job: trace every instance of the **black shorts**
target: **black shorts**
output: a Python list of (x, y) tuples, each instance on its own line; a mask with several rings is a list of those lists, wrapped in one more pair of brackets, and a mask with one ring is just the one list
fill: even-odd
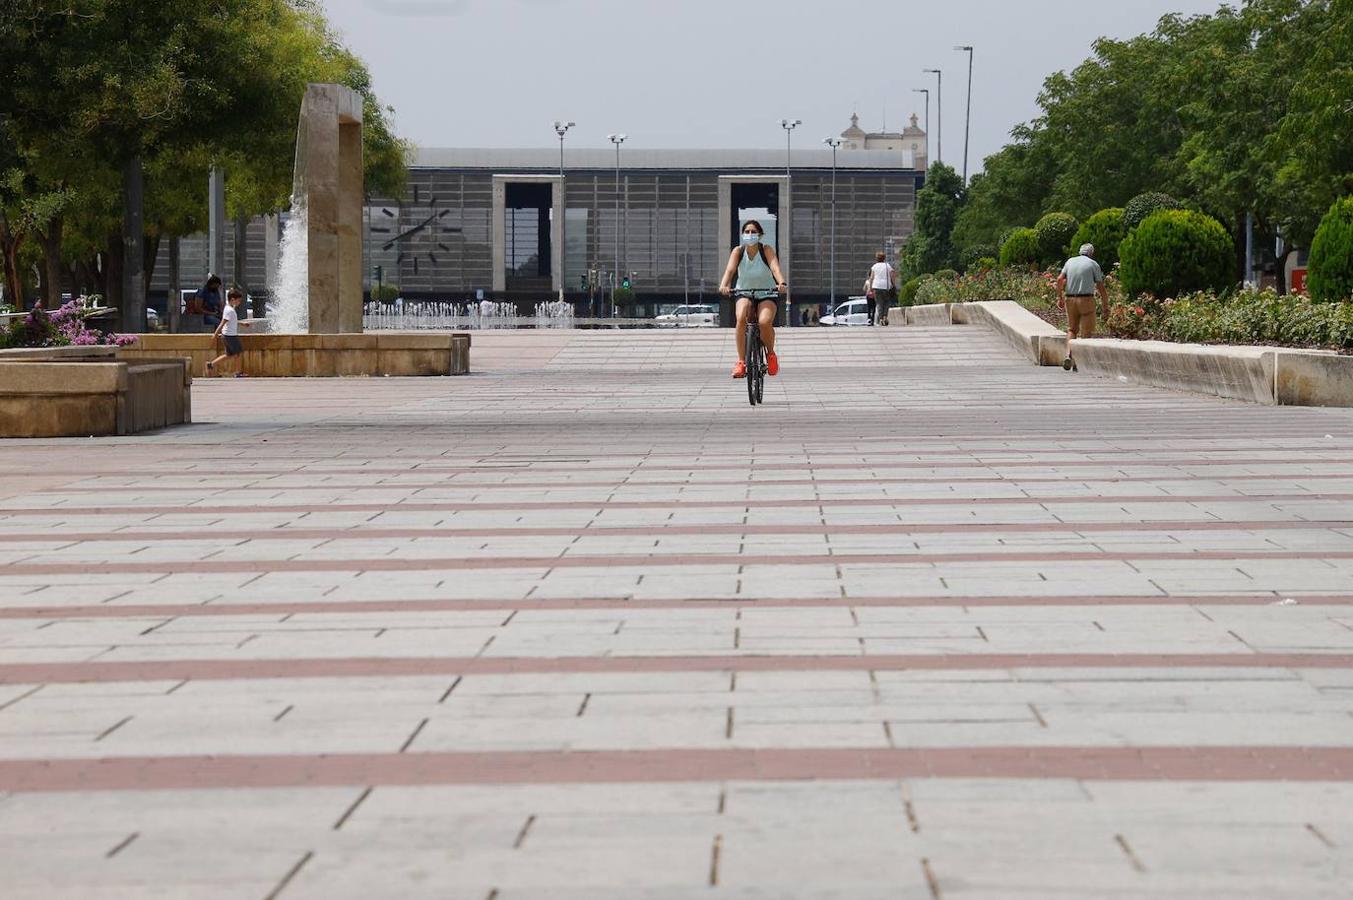
[[(741, 293), (734, 291), (735, 306), (738, 300), (745, 299), (749, 300), (753, 303), (753, 308), (759, 308), (760, 303), (777, 303), (779, 298), (778, 294), (773, 297), (752, 297), (749, 292), (741, 292)], [(756, 292), (760, 292), (759, 288)]]
[(223, 335), (226, 353), (229, 357), (237, 356), (242, 353), (242, 343), (239, 337), (235, 335)]

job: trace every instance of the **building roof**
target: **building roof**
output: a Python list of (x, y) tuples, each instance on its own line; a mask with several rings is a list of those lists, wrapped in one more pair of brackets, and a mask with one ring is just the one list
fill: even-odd
[[(695, 170), (784, 170), (786, 153), (782, 150), (756, 149), (647, 149), (623, 147), (621, 155), (622, 169)], [(559, 167), (558, 148), (429, 148), (416, 148), (411, 168), (485, 169), (500, 172), (532, 170), (557, 171)], [(858, 150), (837, 155), (838, 169), (893, 170), (913, 170), (914, 166), (911, 151)], [(566, 146), (564, 159), (565, 169), (615, 169), (614, 148), (571, 148)], [(829, 169), (832, 165), (832, 150), (813, 148), (792, 150), (791, 168)]]

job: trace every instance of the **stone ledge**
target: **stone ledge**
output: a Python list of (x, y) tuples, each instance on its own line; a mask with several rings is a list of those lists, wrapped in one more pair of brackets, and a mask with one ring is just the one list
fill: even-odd
[(1004, 300), (954, 304), (949, 308), (953, 324), (985, 326), (1001, 336), (1019, 352), (1036, 365), (1059, 365), (1065, 354), (1065, 334), (1059, 329), (1043, 320), (1014, 301)]
[(191, 376), (185, 359), (141, 359), (131, 363), (104, 358), (74, 359), (67, 361), (0, 361), (0, 437), (45, 437), (125, 435), (191, 421)]
[(1084, 373), (1125, 378), (1134, 382), (1167, 389), (1191, 392), (1270, 405), (1275, 403), (1274, 388), (1275, 351), (1271, 348), (1235, 346), (1218, 346), (1096, 338), (1075, 341), (1074, 353), (1078, 368)]
[(937, 326), (953, 324), (951, 313), (951, 304), (929, 304), (925, 305), (895, 308), (890, 315), (899, 314), (903, 324), (909, 326)]
[[(244, 370), (252, 377), (327, 377), (468, 375), (471, 339), (469, 333), (373, 332), (344, 334), (241, 334)], [(122, 349), (120, 359), (130, 360), (174, 354), (189, 358), (192, 370), (201, 374), (207, 362), (223, 351), (223, 344), (209, 334), (139, 335), (137, 344)]]
[(1274, 393), (1276, 402), (1281, 405), (1336, 407), (1353, 407), (1353, 356), (1338, 355), (1331, 352), (1279, 350), (1275, 352)]
[(72, 346), (25, 348), (0, 349), (0, 361), (17, 361), (74, 360), (88, 359), (114, 361), (117, 357), (118, 347), (106, 345), (86, 345)]

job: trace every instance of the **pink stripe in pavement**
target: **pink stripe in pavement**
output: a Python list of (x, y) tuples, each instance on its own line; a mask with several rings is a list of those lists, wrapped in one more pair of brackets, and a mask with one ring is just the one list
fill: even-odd
[(365, 482), (361, 483), (277, 484), (264, 480), (241, 483), (225, 480), (213, 484), (177, 485), (138, 484), (132, 485), (70, 484), (43, 487), (30, 493), (87, 494), (113, 494), (237, 492), (243, 491), (332, 492), (455, 490), (492, 492), (502, 490), (546, 490), (592, 488), (617, 489), (668, 487), (770, 486), (785, 487), (957, 484), (1083, 484), (1164, 483), (1203, 481), (1266, 481), (1294, 477), (1306, 481), (1353, 479), (1351, 472), (1289, 475), (1271, 473), (1228, 475), (1213, 477), (1179, 475), (1174, 477), (1152, 476), (1079, 477), (1072, 475), (1060, 477), (957, 477), (950, 476), (894, 478), (712, 479), (700, 478), (698, 472), (688, 479), (671, 481), (623, 479), (599, 481), (535, 481), (517, 478), (505, 481)]
[(312, 787), (485, 784), (567, 784), (801, 780), (868, 780), (914, 778), (971, 778), (1178, 781), (1353, 781), (1353, 748), (1285, 746), (1156, 746), (1150, 747), (1020, 746), (1016, 747), (910, 749), (757, 749), (540, 752), (520, 751), (296, 755), (240, 755), (37, 760), (0, 760), (0, 790), (21, 792)]
[(467, 570), (718, 566), (907, 565), (1032, 562), (1091, 562), (1299, 560), (1353, 560), (1353, 551), (1226, 551), (1128, 552), (1059, 551), (1054, 548), (1044, 552), (920, 554), (799, 554), (793, 555), (687, 554), (538, 557), (317, 559), (257, 560), (193, 560), (134, 562), (13, 563), (0, 567), (0, 577), (58, 576), (80, 574), (218, 574), (288, 572), (463, 571)]
[[(730, 598), (726, 599), (704, 598), (533, 598), (529, 600), (488, 599), (484, 600), (437, 599), (327, 601), (288, 601), (212, 604), (141, 604), (53, 607), (0, 607), (0, 619), (95, 619), (235, 616), (321, 615), (325, 614), (498, 611), (611, 609), (636, 610), (781, 608), (1046, 607), (1124, 606), (1258, 606), (1275, 604), (1280, 598), (1274, 594), (1247, 595), (1147, 596), (929, 597)], [(1299, 596), (1299, 604), (1315, 606), (1353, 606), (1353, 594)]]
[(1353, 501), (1353, 493), (1286, 493), (1230, 495), (1084, 495), (997, 497), (902, 497), (698, 500), (624, 501), (531, 501), (509, 502), (407, 501), (392, 503), (343, 503), (230, 505), (213, 503), (211, 497), (190, 505), (135, 505), (88, 507), (64, 506), (16, 508), (0, 508), (0, 517), (27, 516), (210, 514), (251, 514), (285, 512), (512, 511), (567, 509), (733, 509), (944, 506), (981, 504), (985, 506), (1032, 505), (1194, 503), (1242, 503), (1292, 501)]
[[(369, 523), (360, 527), (334, 528), (278, 527), (262, 529), (211, 530), (212, 541), (268, 539), (340, 540), (570, 536), (628, 536), (641, 533), (659, 536), (723, 534), (728, 535), (838, 535), (861, 534), (1041, 533), (1152, 532), (1297, 530), (1353, 528), (1353, 520), (1264, 520), (1230, 521), (1212, 519), (1139, 522), (922, 523), (852, 524), (735, 524), (717, 523), (678, 525), (656, 523), (621, 526), (456, 528), (385, 528)], [(54, 531), (0, 533), (0, 542), (31, 543), (114, 541), (202, 541), (201, 532), (189, 529), (174, 531), (100, 531), (94, 532)]]
[(1353, 669), (1353, 654), (1319, 653), (1234, 653), (1200, 654), (1094, 654), (1084, 653), (881, 655), (855, 656), (715, 656), (497, 657), (377, 657), (249, 659), (245, 660), (199, 659), (102, 662), (0, 663), (0, 684), (84, 683), (172, 680), (241, 680), (279, 678), (320, 678), (458, 675), (806, 671), (962, 671), (1059, 668), (1254, 668)]

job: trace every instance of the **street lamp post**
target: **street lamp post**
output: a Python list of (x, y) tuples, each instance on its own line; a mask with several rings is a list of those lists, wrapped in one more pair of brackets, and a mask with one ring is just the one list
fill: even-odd
[(559, 276), (559, 301), (563, 302), (565, 298), (564, 294), (566, 281), (566, 242), (565, 237), (566, 215), (566, 194), (564, 180), (564, 140), (569, 128), (576, 126), (573, 121), (566, 122), (556, 121), (552, 124), (559, 139), (560, 149), (559, 176), (560, 188), (559, 231), (559, 257), (560, 261)]
[(930, 90), (926, 88), (913, 89), (913, 92), (921, 93), (925, 95), (925, 127), (927, 152), (927, 164), (929, 164), (929, 152), (928, 152), (930, 132)]
[(923, 72), (929, 74), (935, 74), (937, 77), (937, 91), (936, 102), (937, 108), (936, 112), (937, 116), (937, 150), (936, 159), (942, 162), (942, 70), (938, 69), (924, 69)]
[(967, 186), (968, 178), (969, 144), (971, 113), (972, 85), (973, 61), (974, 50), (972, 46), (961, 45), (955, 47), (955, 51), (966, 52), (969, 57), (967, 93), (967, 106), (965, 120), (964, 164), (963, 171), (964, 185)]
[(832, 153), (832, 176), (830, 202), (831, 214), (830, 239), (830, 267), (829, 286), (830, 299), (829, 310), (835, 310), (836, 302), (835, 284), (836, 270), (836, 195), (837, 173), (837, 150), (844, 142), (842, 138), (829, 137), (824, 139), (823, 143), (831, 147)]
[[(781, 198), (782, 209), (787, 209), (791, 191), (790, 187), (791, 173), (790, 169), (791, 161), (791, 142), (793, 129), (802, 124), (802, 120), (796, 119), (782, 119), (779, 123), (786, 133), (786, 196)], [(787, 284), (784, 304), (786, 315), (786, 325), (792, 328), (793, 324), (791, 289)], [(777, 215), (777, 241), (783, 230), (778, 226), (784, 217)], [(780, 264), (787, 283), (790, 275), (783, 271), (784, 263)], [(786, 236), (787, 243), (790, 238)]]
[(622, 229), (620, 219), (621, 213), (620, 156), (621, 144), (627, 139), (627, 135), (622, 133), (608, 134), (608, 139), (613, 143), (615, 150), (615, 245), (614, 249), (615, 257), (611, 281), (611, 315), (615, 316), (615, 299), (616, 279), (620, 270), (620, 246)]

